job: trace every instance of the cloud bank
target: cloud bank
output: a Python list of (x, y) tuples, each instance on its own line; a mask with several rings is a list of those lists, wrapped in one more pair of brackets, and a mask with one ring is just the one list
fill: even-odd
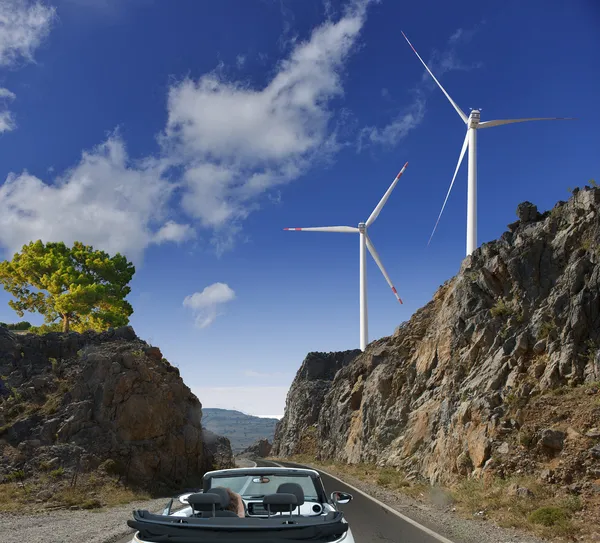
[[(186, 78), (171, 86), (167, 99), (167, 123), (159, 136), (160, 154), (139, 160), (130, 159), (120, 136), (116, 132), (95, 148), (84, 151), (79, 163), (56, 179), (45, 181), (26, 172), (10, 174), (0, 190), (0, 245), (12, 253), (33, 239), (73, 241), (77, 239), (110, 252), (122, 252), (133, 260), (141, 260), (144, 250), (153, 243), (183, 242), (194, 237), (197, 228), (207, 230), (218, 253), (231, 248), (242, 229), (243, 220), (260, 206), (260, 197), (278, 186), (298, 178), (320, 161), (330, 158), (338, 149), (332, 100), (344, 94), (342, 82), (345, 63), (356, 44), (365, 21), (367, 1), (353, 1), (336, 21), (328, 20), (313, 30), (306, 41), (295, 41), (287, 57), (280, 61), (271, 80), (261, 88), (252, 88), (238, 81), (224, 79), (217, 70), (195, 79)], [(17, 50), (26, 58), (39, 41), (14, 38), (12, 49), (4, 48), (4, 58), (12, 58)], [(36, 3), (32, 8), (30, 25), (42, 36), (43, 22), (53, 15)], [(9, 126), (10, 118), (0, 118), (0, 127)], [(179, 222), (168, 215), (175, 209)]]

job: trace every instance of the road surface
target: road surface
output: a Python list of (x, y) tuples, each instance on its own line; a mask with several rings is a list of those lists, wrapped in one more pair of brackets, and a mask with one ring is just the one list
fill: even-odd
[[(344, 513), (351, 528), (354, 539), (358, 543), (439, 543), (446, 540), (440, 536), (436, 538), (414, 525), (387, 510), (376, 502), (358, 493), (353, 489), (324, 473), (319, 472), (328, 495), (333, 491), (346, 492), (352, 494), (353, 500), (348, 504), (338, 506)], [(306, 467), (298, 464), (282, 462), (276, 464), (288, 467)], [(257, 461), (258, 465), (275, 465), (274, 463), (266, 461)]]
[[(389, 511), (373, 500), (358, 493), (353, 489), (326, 474), (319, 472), (328, 495), (333, 491), (347, 492), (353, 495), (353, 500), (348, 504), (338, 506), (344, 513), (349, 523), (356, 543), (433, 543), (448, 542), (448, 540), (440, 536), (436, 537)], [(257, 466), (269, 466), (280, 465), (288, 467), (306, 467), (301, 465), (286, 462), (274, 463), (269, 461), (259, 460)], [(131, 535), (118, 541), (117, 543), (127, 543), (131, 542)]]

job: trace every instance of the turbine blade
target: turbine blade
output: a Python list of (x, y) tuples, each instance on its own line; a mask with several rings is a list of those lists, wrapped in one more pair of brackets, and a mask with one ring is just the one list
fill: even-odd
[(554, 120), (575, 120), (575, 118), (524, 118), (520, 119), (495, 120), (480, 122), (476, 128), (486, 128), (503, 125), (524, 122), (531, 121)]
[(284, 228), (284, 230), (297, 231), (307, 231), (326, 232), (349, 233), (358, 233), (359, 229), (354, 227), (342, 226), (332, 226), (330, 227), (318, 227), (296, 228)]
[(369, 234), (365, 234), (365, 239), (367, 247), (372, 256), (382, 273), (392, 291), (401, 305), (403, 303), (396, 290), (380, 259), (380, 258), (371, 241), (368, 235)]
[(454, 108), (465, 123), (465, 125), (468, 121), (468, 117), (452, 99), (433, 74), (427, 66), (414, 47), (403, 32), (401, 32), (412, 49), (426, 69), (437, 84), (448, 99)]
[(434, 234), (443, 212), (446, 204), (454, 183), (468, 145), (469, 138), (468, 137), (468, 129), (463, 143), (463, 144), (456, 168), (448, 191), (441, 210), (431, 235), (429, 239), (428, 244), (429, 245)]
[(369, 227), (375, 220), (378, 216), (388, 199), (407, 166), (408, 162), (407, 161), (392, 183), (366, 222), (366, 226)]

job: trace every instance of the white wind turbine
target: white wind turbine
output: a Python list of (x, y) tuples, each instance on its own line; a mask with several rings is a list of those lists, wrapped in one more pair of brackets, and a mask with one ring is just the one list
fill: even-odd
[(443, 212), (466, 150), (469, 146), (468, 171), (467, 207), (467, 231), (466, 254), (470, 255), (477, 247), (477, 130), (497, 126), (528, 121), (553, 120), (571, 120), (571, 118), (531, 118), (496, 120), (480, 122), (480, 110), (473, 109), (468, 117), (452, 99), (433, 74), (403, 32), (402, 33), (406, 40), (428, 72), (448, 99), (461, 118), (467, 125), (467, 131), (456, 168), (448, 191), (439, 215), (429, 240), (431, 241)]
[(368, 249), (394, 294), (401, 304), (402, 302), (371, 241), (366, 230), (374, 223), (408, 164), (408, 161), (398, 174), (366, 222), (362, 222), (358, 224), (358, 228), (346, 226), (316, 227), (300, 228), (286, 228), (283, 230), (298, 231), (332, 232), (339, 233), (358, 233), (360, 246), (360, 262), (359, 266), (360, 272), (360, 349), (364, 351), (368, 342), (368, 323), (367, 300), (366, 265), (366, 249)]

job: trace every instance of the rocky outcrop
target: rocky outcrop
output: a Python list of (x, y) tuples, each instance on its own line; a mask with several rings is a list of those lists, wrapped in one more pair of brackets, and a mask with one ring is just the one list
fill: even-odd
[(240, 457), (253, 458), (264, 458), (269, 456), (271, 452), (272, 448), (272, 444), (268, 440), (264, 439), (260, 439), (255, 443), (241, 452), (238, 456)]
[(202, 436), (204, 444), (204, 449), (207, 456), (207, 460), (212, 469), (225, 469), (235, 467), (234, 459), (230, 441), (227, 437), (217, 435), (203, 427)]
[[(160, 484), (172, 487), (197, 485), (204, 472), (214, 466), (216, 450), (206, 447), (201, 424), (201, 404), (182, 380), (177, 369), (162, 357), (160, 350), (137, 338), (131, 326), (102, 333), (50, 333), (43, 336), (14, 334), (0, 327), (0, 477), (16, 470), (29, 476), (40, 469), (61, 468), (68, 471), (89, 472), (103, 466), (139, 485)], [(226, 440), (219, 444), (222, 451), (228, 448)]]
[(285, 416), (277, 433), (273, 450), (282, 455), (292, 454), (303, 448), (306, 426), (314, 423), (311, 435), (318, 457), (352, 463), (370, 462), (397, 467), (412, 476), (443, 483), (464, 475), (479, 476), (488, 473), (532, 473), (568, 484), (580, 478), (590, 485), (600, 474), (595, 457), (600, 423), (599, 391), (595, 385), (600, 379), (600, 190), (587, 187), (544, 214), (529, 202), (519, 205), (518, 219), (499, 240), (484, 244), (463, 262), (458, 275), (440, 287), (430, 302), (396, 330), (393, 336), (371, 342), (365, 352), (335, 365), (336, 354), (321, 363), (333, 377), (314, 387), (314, 380), (301, 368), (288, 395)]
[(300, 436), (317, 422), (323, 401), (338, 370), (349, 365), (361, 351), (356, 349), (348, 351), (329, 353), (312, 352), (307, 355), (296, 375), (287, 396), (285, 414), (276, 426), (272, 454), (278, 456), (286, 456), (299, 453), (303, 442)]

